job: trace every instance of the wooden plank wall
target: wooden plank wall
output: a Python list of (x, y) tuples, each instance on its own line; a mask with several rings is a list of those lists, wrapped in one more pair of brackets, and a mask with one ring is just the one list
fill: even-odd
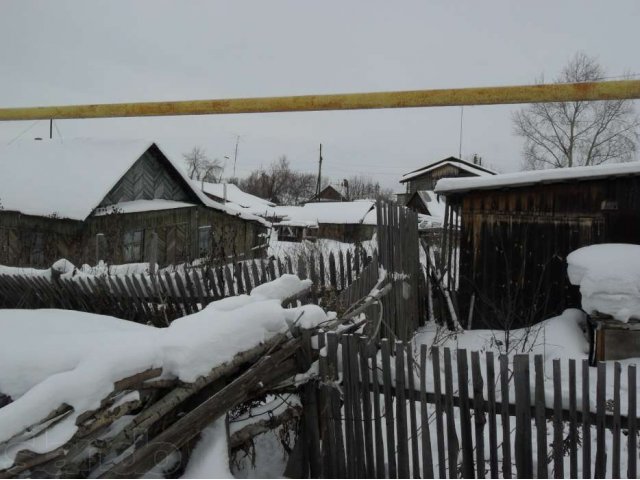
[[(319, 478), (433, 478), (435, 472), (441, 478), (530, 478), (536, 473), (539, 478), (612, 477), (637, 478), (637, 409), (636, 368), (633, 364), (623, 369), (617, 361), (608, 375), (604, 362), (592, 369), (585, 360), (577, 369), (576, 360), (554, 360), (546, 373), (542, 355), (517, 355), (512, 358), (459, 350), (431, 348), (382, 339), (380, 355), (374, 342), (369, 337), (328, 333), (327, 348), (321, 352), (318, 402), (313, 420), (320, 426), (305, 430), (305, 435), (314, 435), (315, 456), (323, 461), (316, 467)], [(578, 402), (578, 392), (595, 390), (595, 404)], [(620, 388), (623, 377), (627, 388)]]

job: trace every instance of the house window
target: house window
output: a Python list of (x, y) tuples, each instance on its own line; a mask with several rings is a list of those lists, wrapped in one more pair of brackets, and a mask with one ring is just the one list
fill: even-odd
[(143, 241), (144, 239), (143, 230), (137, 230), (133, 231), (128, 231), (124, 233), (123, 240), (123, 255), (125, 263), (138, 262), (142, 262), (143, 250)]
[(198, 234), (198, 246), (199, 256), (202, 257), (209, 255), (211, 253), (212, 229), (210, 225), (199, 227)]

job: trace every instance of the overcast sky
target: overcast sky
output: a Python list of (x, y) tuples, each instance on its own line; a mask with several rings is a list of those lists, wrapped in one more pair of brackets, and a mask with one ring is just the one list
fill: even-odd
[[(541, 76), (551, 80), (577, 50), (597, 57), (610, 76), (640, 72), (639, 34), (640, 1), (445, 1), (233, 1), (58, 1), (1, 0), (0, 5), (0, 107), (226, 98), (526, 84)], [(144, 138), (155, 140), (174, 159), (197, 144), (215, 158), (231, 157), (225, 173), (231, 175), (236, 134), (240, 136), (237, 170), (241, 176), (286, 154), (295, 168), (316, 171), (319, 143), (323, 143), (323, 172), (335, 180), (355, 174), (368, 174), (398, 192), (401, 173), (459, 152), (460, 108), (444, 108), (86, 120), (56, 121), (55, 137)], [(465, 107), (463, 118), (463, 158), (478, 152), (486, 163), (502, 171), (519, 170), (522, 142), (512, 134), (511, 114), (515, 106)], [(0, 143), (48, 135), (49, 122), (0, 122)]]

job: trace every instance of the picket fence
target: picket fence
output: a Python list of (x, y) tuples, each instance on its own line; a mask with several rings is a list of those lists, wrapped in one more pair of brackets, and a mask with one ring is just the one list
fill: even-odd
[(494, 352), (486, 351), (483, 362), (478, 351), (468, 355), (468, 351), (421, 347), (417, 360), (410, 344), (382, 339), (379, 346), (368, 337), (330, 333), (318, 339), (318, 348), (327, 348), (319, 360), (319, 375), (314, 388), (304, 390), (303, 436), (306, 448), (300, 475), (315, 478), (510, 478), (621, 478), (637, 478), (638, 439), (636, 365), (629, 365), (623, 380), (621, 364), (613, 363), (613, 382), (607, 380), (607, 366), (603, 363), (591, 368), (585, 358), (581, 366), (581, 382), (577, 381), (578, 371), (575, 360), (552, 362), (552, 372), (546, 372), (542, 355), (494, 356)]
[(351, 250), (326, 253), (318, 252), (305, 253), (295, 257), (284, 255), (276, 258), (245, 260), (217, 267), (209, 266), (190, 266), (172, 269), (164, 269), (155, 274), (97, 275), (78, 274), (73, 276), (56, 275), (49, 271), (42, 275), (24, 274), (0, 274), (0, 308), (58, 308), (112, 315), (117, 317), (164, 327), (176, 318), (199, 311), (211, 302), (233, 295), (248, 293), (257, 286), (275, 279), (284, 274), (296, 274), (303, 279), (310, 278), (313, 282), (315, 299), (323, 290), (330, 289), (341, 292), (351, 285), (373, 258), (361, 248)]

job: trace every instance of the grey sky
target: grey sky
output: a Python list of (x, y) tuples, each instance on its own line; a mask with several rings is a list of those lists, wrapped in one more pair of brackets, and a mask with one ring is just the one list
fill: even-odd
[[(0, 107), (242, 97), (526, 84), (543, 74), (550, 80), (578, 49), (597, 57), (611, 76), (640, 72), (639, 39), (640, 2), (636, 0), (612, 2), (598, 1), (473, 2), (275, 1), (198, 2), (194, 1), (55, 1), (3, 0), (0, 4)], [(420, 109), (88, 120), (69, 120), (56, 122), (62, 137), (148, 138), (156, 140), (175, 159), (195, 145), (202, 145), (212, 157), (233, 157), (236, 133), (240, 135), (238, 175), (286, 154), (295, 168), (316, 171), (318, 143), (323, 142), (324, 172), (334, 180), (363, 172), (400, 192), (399, 176), (428, 162), (458, 153), (460, 108)], [(505, 172), (519, 169), (521, 141), (513, 136), (510, 115), (514, 106), (465, 107), (463, 157), (478, 152), (487, 163)], [(0, 123), (0, 142), (8, 143), (34, 122)], [(48, 136), (48, 122), (42, 120), (21, 137)]]

